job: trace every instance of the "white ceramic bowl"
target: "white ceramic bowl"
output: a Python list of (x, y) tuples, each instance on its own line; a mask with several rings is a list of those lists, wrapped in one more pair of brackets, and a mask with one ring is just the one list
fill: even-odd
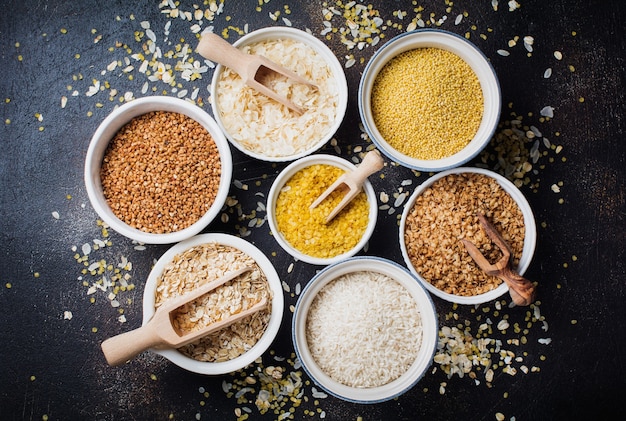
[(348, 96), (348, 89), (346, 77), (342, 66), (332, 51), (321, 41), (314, 36), (304, 31), (289, 27), (266, 27), (247, 34), (232, 44), (239, 48), (248, 45), (269, 40), (284, 39), (289, 39), (297, 41), (312, 47), (326, 62), (330, 68), (334, 77), (338, 96), (337, 113), (333, 124), (326, 134), (314, 143), (307, 149), (298, 153), (286, 156), (272, 156), (256, 152), (246, 148), (229, 134), (223, 123), (217, 102), (218, 94), (218, 81), (224, 68), (222, 65), (216, 65), (211, 84), (211, 103), (214, 116), (218, 124), (230, 142), (238, 149), (249, 156), (260, 160), (276, 162), (282, 162), (291, 161), (306, 156), (319, 149), (329, 141), (342, 123), (347, 108)]
[[(368, 63), (364, 71), (359, 85), (358, 102), (359, 113), (367, 133), (380, 150), (390, 158), (404, 166), (421, 171), (439, 171), (459, 166), (474, 158), (489, 142), (499, 122), (501, 106), (501, 95), (499, 83), (493, 68), (487, 59), (480, 50), (466, 39), (453, 33), (436, 29), (422, 29), (402, 34), (395, 37), (382, 46), (373, 56)], [(401, 53), (415, 49), (429, 47), (439, 48), (452, 52), (464, 60), (473, 70), (479, 80), (484, 98), (484, 108), (482, 120), (477, 132), (468, 145), (458, 152), (445, 158), (429, 160), (419, 159), (405, 155), (394, 148), (383, 138), (376, 126), (371, 109), (371, 96), (375, 80), (378, 74), (389, 61)]]
[(267, 257), (254, 245), (238, 237), (226, 234), (200, 234), (177, 244), (171, 247), (157, 262), (151, 271), (147, 280), (143, 296), (143, 321), (144, 325), (151, 319), (155, 312), (155, 297), (158, 278), (167, 264), (171, 262), (174, 257), (192, 247), (213, 242), (238, 249), (253, 258), (267, 278), (273, 295), (271, 303), (272, 311), (267, 328), (263, 335), (253, 347), (245, 353), (234, 359), (223, 362), (206, 362), (193, 359), (174, 349), (152, 349), (151, 351), (161, 355), (180, 367), (199, 374), (216, 375), (230, 373), (245, 367), (263, 354), (270, 346), (278, 333), (282, 320), (284, 309), (284, 300), (281, 282), (275, 269)]
[(342, 158), (336, 156), (323, 154), (315, 154), (300, 159), (291, 163), (279, 174), (273, 183), (268, 196), (267, 205), (268, 223), (275, 239), (284, 250), (297, 259), (311, 264), (320, 265), (329, 265), (337, 262), (349, 257), (353, 256), (362, 249), (370, 238), (376, 225), (378, 212), (376, 196), (373, 188), (371, 184), (367, 179), (363, 185), (363, 188), (367, 196), (369, 205), (369, 220), (368, 225), (360, 241), (351, 249), (343, 253), (331, 258), (324, 258), (312, 256), (303, 253), (292, 246), (284, 237), (278, 228), (275, 215), (276, 203), (281, 190), (288, 181), (299, 171), (313, 165), (320, 164), (331, 165), (342, 169), (346, 171), (352, 171), (357, 167), (350, 162)]
[[(227, 140), (211, 116), (196, 105), (181, 99), (163, 96), (153, 96), (136, 99), (119, 107), (106, 117), (97, 129), (91, 140), (86, 157), (84, 175), (87, 193), (92, 206), (101, 219), (117, 232), (127, 237), (140, 242), (150, 244), (170, 244), (189, 238), (198, 233), (208, 225), (219, 213), (224, 204), (228, 194), (232, 177), (232, 157)], [(175, 232), (159, 234), (145, 232), (130, 226), (117, 217), (111, 209), (104, 196), (100, 176), (101, 165), (108, 144), (120, 129), (134, 118), (152, 111), (164, 111), (181, 113), (197, 121), (210, 133), (218, 148), (221, 164), (221, 175), (217, 195), (212, 206), (198, 221), (186, 228)]]
[(465, 167), (461, 167), (441, 172), (429, 178), (417, 188), (407, 201), (402, 215), (399, 232), (399, 239), (402, 253), (405, 263), (410, 270), (431, 293), (447, 301), (460, 304), (472, 305), (481, 304), (498, 298), (508, 291), (508, 286), (503, 282), (496, 288), (485, 293), (472, 296), (463, 296), (450, 294), (438, 289), (420, 275), (410, 261), (404, 239), (407, 217), (418, 197), (437, 180), (451, 174), (472, 173), (482, 174), (495, 179), (498, 183), (515, 201), (523, 214), (525, 230), (524, 244), (517, 270), (521, 275), (526, 271), (532, 260), (536, 245), (536, 225), (532, 210), (528, 202), (520, 190), (509, 180), (497, 173), (485, 169)]
[[(373, 403), (382, 402), (397, 397), (410, 389), (419, 381), (431, 364), (436, 348), (438, 336), (438, 321), (436, 311), (430, 296), (410, 272), (396, 263), (389, 260), (376, 257), (355, 257), (325, 268), (312, 278), (301, 293), (296, 305), (292, 322), (292, 336), (296, 353), (308, 375), (323, 389), (334, 396), (349, 401), (359, 403)], [(413, 296), (420, 312), (423, 331), (422, 342), (417, 357), (406, 372), (396, 379), (382, 386), (369, 388), (357, 388), (348, 386), (333, 379), (320, 368), (311, 354), (306, 336), (306, 321), (312, 303), (316, 296), (323, 287), (341, 276), (351, 273), (369, 271), (381, 273), (397, 281)]]

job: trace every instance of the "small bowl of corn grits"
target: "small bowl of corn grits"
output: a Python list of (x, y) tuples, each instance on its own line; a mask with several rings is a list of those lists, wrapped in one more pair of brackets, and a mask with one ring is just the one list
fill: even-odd
[(483, 213), (511, 247), (513, 266), (522, 275), (531, 263), (536, 244), (536, 225), (531, 207), (519, 189), (506, 178), (490, 170), (466, 167), (460, 167), (435, 174), (418, 187), (406, 202), (400, 223), (399, 240), (404, 261), (409, 269), (431, 293), (449, 302), (471, 305), (481, 304), (498, 298), (508, 291), (507, 285), (499, 279), (484, 273), (473, 260), (459, 240), (466, 239), (472, 242), (489, 261), (495, 263), (501, 256), (500, 250), (487, 236), (478, 220), (477, 213)]
[(227, 197), (232, 177), (232, 158), (229, 144), (213, 118), (199, 107), (181, 99), (162, 96), (153, 96), (136, 99), (117, 108), (103, 120), (92, 137), (86, 156), (84, 177), (89, 200), (99, 217), (115, 231), (138, 242), (152, 244), (166, 244), (175, 243), (198, 234), (218, 215)]
[(311, 204), (341, 175), (356, 168), (354, 164), (337, 156), (322, 154), (314, 154), (294, 161), (279, 173), (270, 190), (267, 201), (268, 223), (275, 239), (284, 250), (297, 259), (314, 265), (328, 265), (352, 256), (364, 248), (371, 236), (376, 225), (378, 209), (374, 190), (370, 182), (366, 180), (360, 193), (341, 211), (330, 222), (326, 223), (326, 218), (344, 196), (343, 191), (336, 190), (315, 208), (310, 209)]
[(359, 85), (358, 102), (359, 113), (366, 132), (379, 149), (391, 159), (406, 167), (421, 171), (439, 171), (460, 166), (478, 155), (490, 140), (498, 124), (501, 106), (501, 91), (494, 69), (480, 50), (466, 39), (453, 33), (435, 29), (421, 29), (396, 36), (378, 49), (366, 66)]
[(172, 318), (173, 326), (182, 332), (201, 328), (224, 316), (244, 311), (265, 298), (269, 303), (267, 307), (197, 341), (177, 349), (151, 349), (180, 367), (192, 372), (210, 375), (218, 375), (234, 372), (250, 364), (267, 350), (277, 335), (282, 321), (284, 306), (284, 300), (281, 282), (275, 269), (267, 257), (255, 246), (243, 239), (229, 234), (210, 233), (198, 235), (174, 245), (159, 258), (148, 277), (143, 296), (143, 325), (150, 320), (158, 307), (168, 299), (182, 295), (206, 283), (248, 266), (251, 270), (233, 279), (182, 307)]
[(390, 400), (410, 390), (420, 379), (431, 365), (438, 338), (438, 319), (430, 295), (407, 269), (394, 262), (383, 258), (359, 256), (351, 258), (325, 268), (313, 277), (301, 293), (296, 304), (292, 321), (292, 338), (296, 353), (304, 369), (316, 384), (334, 396), (354, 403), (375, 403)]
[(232, 70), (221, 65), (216, 67), (211, 84), (211, 104), (214, 116), (229, 141), (239, 150), (255, 159), (277, 162), (291, 161), (305, 156), (319, 149), (329, 141), (342, 123), (347, 108), (348, 94), (347, 80), (343, 68), (334, 54), (323, 42), (307, 32), (289, 27), (266, 27), (245, 35), (232, 44), (242, 51), (251, 54), (259, 54), (294, 72), (315, 85), (314, 87), (296, 83), (282, 76), (268, 81), (267, 85), (280, 95), (287, 98), (305, 111), (300, 115), (244, 84), (243, 80)]

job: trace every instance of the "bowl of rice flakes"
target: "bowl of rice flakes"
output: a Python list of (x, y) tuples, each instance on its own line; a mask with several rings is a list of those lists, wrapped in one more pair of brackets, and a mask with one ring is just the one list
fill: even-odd
[(395, 262), (383, 258), (359, 256), (351, 258), (325, 268), (313, 277), (300, 294), (294, 312), (292, 323), (292, 338), (297, 355), (304, 369), (314, 382), (330, 394), (344, 400), (357, 403), (377, 403), (392, 399), (406, 392), (416, 385), (430, 366), (436, 349), (438, 334), (438, 318), (429, 294), (408, 270)]
[(251, 269), (176, 310), (172, 318), (174, 328), (183, 333), (202, 328), (229, 316), (244, 311), (265, 298), (268, 302), (268, 306), (224, 328), (177, 349), (157, 348), (150, 349), (186, 370), (200, 374), (215, 375), (230, 373), (249, 365), (266, 351), (276, 337), (282, 321), (284, 306), (282, 287), (277, 272), (267, 257), (254, 245), (232, 234), (199, 234), (173, 246), (159, 258), (149, 275), (143, 295), (143, 325), (150, 320), (159, 306), (169, 299), (185, 294), (200, 286), (246, 267)]
[(289, 27), (267, 27), (248, 33), (232, 44), (245, 53), (261, 55), (306, 79), (316, 86), (299, 84), (281, 76), (274, 77), (265, 84), (304, 110), (301, 116), (285, 106), (247, 86), (238, 74), (223, 65), (217, 65), (211, 83), (211, 105), (215, 119), (232, 145), (244, 153), (259, 160), (279, 162), (290, 161), (307, 155), (320, 148), (330, 140), (342, 123), (347, 107), (348, 93), (347, 82), (343, 68), (334, 54), (323, 42), (307, 32)]
[(511, 248), (512, 266), (522, 276), (531, 263), (536, 244), (536, 225), (531, 207), (520, 190), (504, 176), (486, 169), (466, 167), (460, 167), (436, 174), (417, 187), (406, 203), (400, 223), (399, 240), (404, 261), (409, 269), (431, 293), (449, 302), (471, 305), (481, 304), (498, 298), (508, 291), (507, 285), (497, 277), (489, 276), (475, 263), (460, 240), (465, 239), (473, 243), (488, 260), (493, 263), (499, 260), (502, 255), (499, 249), (488, 237), (478, 220), (478, 213), (485, 215)]

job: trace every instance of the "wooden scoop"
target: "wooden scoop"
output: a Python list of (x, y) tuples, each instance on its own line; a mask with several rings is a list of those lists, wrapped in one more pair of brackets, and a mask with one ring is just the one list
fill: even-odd
[(499, 261), (492, 265), (482, 254), (474, 244), (465, 239), (461, 240), (470, 255), (482, 270), (490, 276), (495, 276), (503, 280), (509, 286), (509, 292), (513, 302), (517, 305), (522, 306), (526, 306), (534, 302), (535, 296), (535, 287), (533, 283), (519, 274), (511, 268), (512, 260), (512, 253), (510, 247), (491, 223), (487, 219), (484, 214), (478, 214), (479, 221), (488, 236), (500, 249), (503, 255)]
[(172, 324), (172, 314), (175, 310), (227, 282), (251, 270), (251, 267), (245, 267), (206, 284), (184, 295), (167, 300), (158, 308), (152, 318), (144, 325), (136, 329), (105, 340), (101, 345), (102, 350), (109, 365), (116, 366), (124, 363), (148, 348), (159, 346), (175, 348), (181, 347), (209, 334), (222, 329), (237, 321), (265, 308), (268, 301), (264, 298), (252, 307), (196, 331), (185, 333), (178, 331)]
[(383, 166), (384, 162), (378, 150), (372, 150), (366, 154), (360, 165), (353, 172), (347, 172), (342, 175), (325, 191), (310, 205), (310, 209), (314, 209), (334, 191), (338, 189), (347, 190), (341, 202), (330, 212), (326, 219), (326, 223), (328, 223), (356, 196), (361, 190), (363, 184), (368, 176), (380, 170)]
[(286, 98), (281, 96), (264, 84), (264, 80), (272, 73), (281, 75), (296, 82), (314, 87), (315, 85), (291, 71), (279, 65), (260, 55), (247, 54), (230, 44), (218, 35), (210, 32), (203, 34), (197, 47), (197, 52), (207, 59), (221, 64), (235, 71), (244, 81), (249, 86), (261, 93), (288, 107), (299, 115), (303, 114), (304, 110)]

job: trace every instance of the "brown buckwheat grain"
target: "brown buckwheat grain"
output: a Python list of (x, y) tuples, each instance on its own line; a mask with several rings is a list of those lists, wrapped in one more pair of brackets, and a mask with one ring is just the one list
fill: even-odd
[(215, 200), (221, 178), (221, 164), (218, 148), (208, 131), (199, 123), (185, 115), (173, 112), (155, 111), (136, 117), (118, 131), (105, 152), (100, 173), (104, 196), (115, 215), (130, 226), (149, 233), (170, 233), (184, 229), (196, 222), (207, 212)]

